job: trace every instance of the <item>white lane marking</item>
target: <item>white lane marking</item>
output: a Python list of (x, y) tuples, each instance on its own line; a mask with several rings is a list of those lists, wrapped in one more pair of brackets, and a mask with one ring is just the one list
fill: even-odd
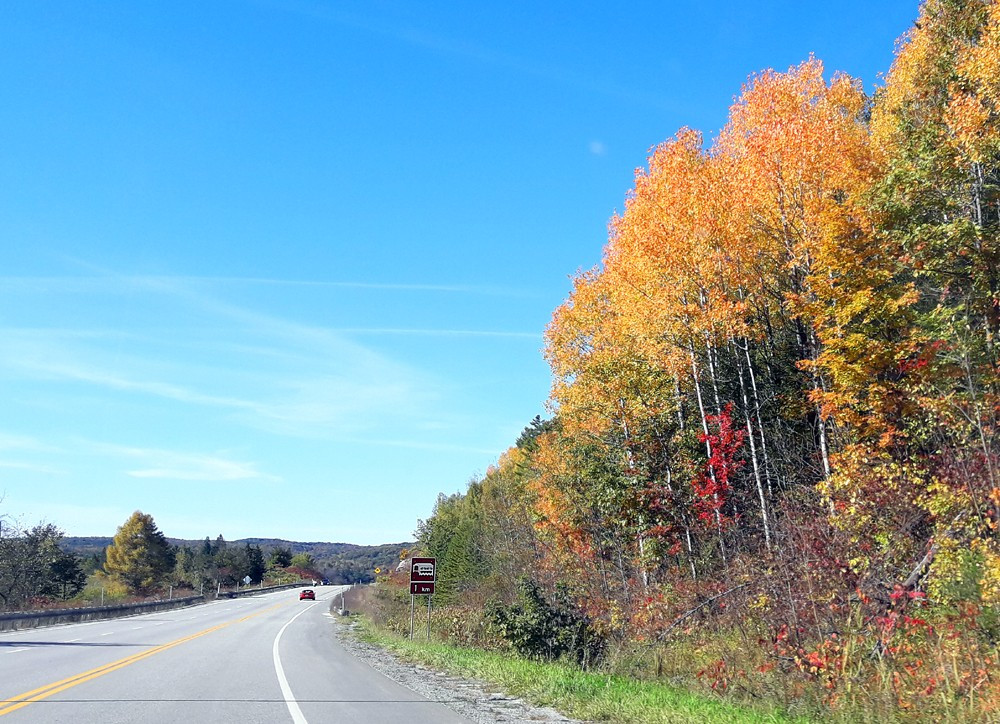
[(307, 721), (293, 695), (282, 667), (279, 652), (279, 645), (282, 634), (293, 621), (317, 604), (313, 603), (298, 613), (286, 622), (279, 631), (274, 640), (272, 648), (273, 661), (279, 684), (288, 709), (294, 724), (307, 724)]
[(144, 626), (135, 626), (130, 629), (131, 630), (136, 630), (144, 628)]
[(112, 631), (110, 632), (108, 632), (99, 634), (99, 636), (107, 636), (115, 634), (117, 632)]
[(12, 649), (4, 653), (8, 653), (10, 654), (19, 652), (29, 650), (29, 648), (19, 648), (15, 649)]
[(64, 643), (70, 643), (77, 642), (81, 640), (81, 638), (75, 638), (77, 639), (73, 639), (65, 641)]

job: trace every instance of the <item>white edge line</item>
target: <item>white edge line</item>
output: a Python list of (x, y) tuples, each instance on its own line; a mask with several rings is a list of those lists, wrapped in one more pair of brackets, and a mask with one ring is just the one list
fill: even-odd
[(288, 620), (277, 634), (274, 640), (272, 648), (273, 662), (281, 691), (294, 724), (307, 724), (307, 721), (293, 695), (282, 667), (279, 652), (279, 644), (282, 635), (289, 625), (319, 602), (315, 602)]

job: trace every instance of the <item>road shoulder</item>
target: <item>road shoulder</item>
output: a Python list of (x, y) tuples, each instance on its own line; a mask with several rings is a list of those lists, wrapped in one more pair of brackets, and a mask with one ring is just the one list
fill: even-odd
[(535, 706), (519, 698), (511, 697), (481, 681), (458, 677), (403, 660), (385, 649), (360, 640), (356, 634), (356, 623), (333, 616), (332, 625), (335, 637), (343, 648), (389, 678), (430, 700), (443, 703), (471, 721), (483, 724), (498, 722), (556, 722), (568, 724), (584, 724), (577, 720), (569, 719), (554, 709)]

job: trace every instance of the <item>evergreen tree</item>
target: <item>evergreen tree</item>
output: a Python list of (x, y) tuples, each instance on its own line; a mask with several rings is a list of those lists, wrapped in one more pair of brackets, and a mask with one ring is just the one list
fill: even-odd
[(62, 552), (50, 563), (48, 580), (42, 589), (43, 595), (55, 596), (65, 600), (69, 599), (82, 590), (86, 582), (86, 575), (84, 571), (81, 558), (73, 553)]
[(252, 545), (247, 543), (244, 550), (247, 566), (246, 573), (253, 581), (258, 582), (262, 581), (267, 568), (261, 548), (257, 545)]
[(269, 559), (270, 566), (287, 567), (292, 564), (292, 554), (290, 550), (286, 548), (275, 548), (270, 552)]

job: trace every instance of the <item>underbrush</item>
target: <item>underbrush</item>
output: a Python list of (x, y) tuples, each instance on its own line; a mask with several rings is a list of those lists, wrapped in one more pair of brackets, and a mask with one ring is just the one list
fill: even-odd
[(746, 630), (688, 631), (665, 643), (652, 646), (636, 645), (621, 648), (604, 665), (611, 670), (642, 680), (664, 681), (689, 690), (743, 702), (767, 701), (784, 711), (818, 721), (851, 722), (1000, 722), (990, 676), (996, 665), (996, 654), (983, 654), (981, 641), (946, 627), (943, 631), (917, 637), (906, 633), (885, 647), (865, 635), (829, 636), (818, 645), (797, 648), (779, 635), (777, 640), (749, 640)]
[[(386, 579), (373, 589), (368, 602), (369, 632), (393, 648), (430, 663), (484, 678), (541, 703), (549, 703), (580, 717), (622, 721), (688, 721), (665, 718), (674, 706), (688, 707), (709, 702), (754, 716), (837, 722), (1000, 722), (1000, 690), (996, 674), (1000, 656), (987, 623), (992, 612), (969, 606), (951, 609), (908, 594), (891, 596), (887, 607), (860, 598), (837, 610), (826, 605), (824, 615), (785, 622), (775, 603), (756, 595), (730, 596), (705, 606), (678, 625), (677, 612), (692, 608), (678, 591), (660, 600), (648, 599), (645, 610), (617, 635), (579, 613), (573, 614), (558, 596), (547, 598), (534, 589), (503, 608), (479, 592), (470, 591), (460, 603), (432, 609), (428, 642), (426, 599), (418, 597), (414, 623), (415, 641), (406, 640), (410, 629), (410, 596), (400, 583)], [(599, 703), (587, 703), (600, 688)], [(642, 715), (641, 709), (665, 709)]]

